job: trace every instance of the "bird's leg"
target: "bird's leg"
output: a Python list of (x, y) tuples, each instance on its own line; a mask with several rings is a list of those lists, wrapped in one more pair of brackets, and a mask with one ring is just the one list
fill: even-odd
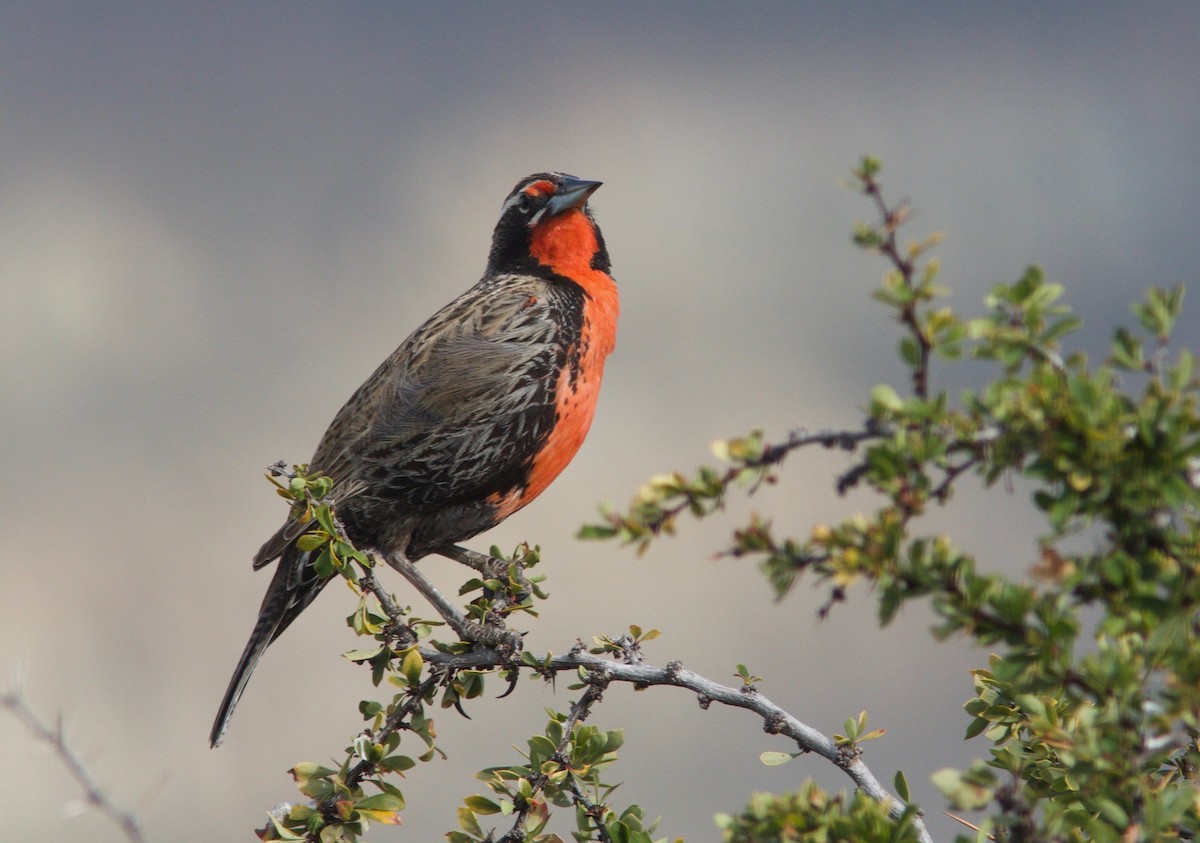
[(523, 639), (519, 633), (503, 628), (490, 627), (468, 619), (425, 577), (419, 572), (414, 564), (400, 553), (391, 553), (384, 557), (388, 564), (402, 575), (432, 605), (460, 639), (516, 653), (522, 649)]

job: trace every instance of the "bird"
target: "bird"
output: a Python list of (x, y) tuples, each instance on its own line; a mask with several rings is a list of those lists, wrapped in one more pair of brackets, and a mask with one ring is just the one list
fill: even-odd
[[(539, 496), (576, 455), (592, 423), (605, 363), (615, 344), (620, 302), (605, 241), (587, 201), (602, 184), (559, 172), (539, 172), (521, 179), (503, 201), (481, 280), (422, 323), (359, 387), (332, 420), (309, 462), (309, 474), (322, 473), (334, 481), (328, 499), (352, 543), (363, 551), (415, 561), (492, 528)], [(210, 747), (221, 744), (235, 707), (265, 650), (312, 602), (331, 578), (317, 574), (309, 554), (296, 545), (310, 525), (293, 516), (266, 541), (252, 561), (255, 570), (277, 563), (256, 622), (221, 703), (210, 734)]]

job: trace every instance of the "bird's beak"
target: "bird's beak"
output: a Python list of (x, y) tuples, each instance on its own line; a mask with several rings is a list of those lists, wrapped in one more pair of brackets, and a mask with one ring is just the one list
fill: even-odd
[(603, 182), (583, 180), (565, 175), (554, 196), (548, 201), (547, 205), (550, 215), (556, 215), (569, 210), (580, 208), (584, 205), (592, 193), (601, 186)]

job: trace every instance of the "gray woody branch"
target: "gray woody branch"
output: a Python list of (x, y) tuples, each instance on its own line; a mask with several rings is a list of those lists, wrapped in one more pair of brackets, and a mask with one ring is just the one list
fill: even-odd
[[(906, 805), (885, 788), (863, 762), (860, 752), (852, 746), (839, 747), (832, 739), (802, 722), (771, 701), (751, 686), (737, 689), (722, 685), (684, 668), (680, 662), (672, 661), (662, 668), (642, 663), (619, 663), (591, 654), (578, 643), (569, 654), (552, 657), (532, 670), (547, 674), (580, 669), (598, 673), (611, 681), (629, 682), (637, 686), (665, 685), (689, 689), (697, 694), (701, 707), (707, 709), (712, 702), (749, 710), (762, 716), (766, 733), (783, 735), (794, 740), (801, 752), (812, 752), (827, 759), (844, 771), (864, 794), (889, 806), (889, 812), (895, 819), (903, 815)], [(423, 647), (419, 650), (426, 663), (441, 666), (444, 670), (479, 669), (502, 666), (512, 668), (512, 663), (493, 650), (478, 650), (471, 653), (454, 655)], [(923, 843), (932, 843), (932, 839), (918, 815), (913, 821)]]

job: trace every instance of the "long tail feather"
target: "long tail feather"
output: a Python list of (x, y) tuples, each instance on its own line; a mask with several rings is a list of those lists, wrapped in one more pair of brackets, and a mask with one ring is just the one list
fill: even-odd
[(328, 580), (317, 577), (309, 561), (309, 555), (290, 548), (283, 553), (261, 605), (255, 626), (236, 668), (219, 709), (210, 734), (210, 747), (220, 746), (234, 710), (253, 672), (266, 649), (317, 596)]

